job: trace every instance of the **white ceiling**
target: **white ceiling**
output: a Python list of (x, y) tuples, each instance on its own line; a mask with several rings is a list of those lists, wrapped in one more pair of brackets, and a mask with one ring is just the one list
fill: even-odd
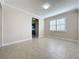
[[(47, 17), (51, 15), (55, 15), (55, 14), (63, 12), (71, 9), (76, 8), (77, 2), (77, 0), (6, 0), (7, 3), (12, 5), (18, 8), (21, 8), (34, 14), (39, 15), (37, 16)], [(51, 5), (51, 7), (49, 9), (45, 10), (42, 8), (42, 5), (45, 3), (50, 3)]]

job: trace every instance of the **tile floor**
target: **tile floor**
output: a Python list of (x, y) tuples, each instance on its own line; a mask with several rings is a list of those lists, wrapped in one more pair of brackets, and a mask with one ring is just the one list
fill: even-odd
[(31, 41), (31, 40), (17, 44), (12, 45), (1, 48), (0, 49), (0, 59), (79, 59), (79, 50), (78, 46), (76, 42), (72, 42), (59, 39), (52, 39), (43, 38), (39, 39), (35, 39)]

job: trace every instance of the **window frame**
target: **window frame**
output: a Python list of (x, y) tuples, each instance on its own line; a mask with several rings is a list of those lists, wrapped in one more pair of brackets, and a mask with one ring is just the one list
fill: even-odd
[[(54, 25), (57, 30), (56, 26), (58, 25), (54, 24), (55, 25), (51, 24), (50, 25), (50, 31), (52, 31), (57, 31), (52, 29), (52, 30), (51, 29), (52, 26), (53, 29)], [(51, 19), (50, 23), (52, 21)], [(57, 21), (53, 20), (54, 21), (56, 22)]]
[[(56, 30), (50, 30), (50, 28), (49, 29), (50, 31), (57, 32), (66, 32), (67, 31), (66, 26), (66, 19), (65, 18), (59, 18), (61, 19), (51, 20), (49, 23), (52, 21), (56, 21), (56, 25), (50, 25), (50, 27), (51, 27), (56, 26)], [(58, 25), (58, 23), (57, 25), (58, 20), (63, 20), (64, 19), (64, 24), (60, 23), (62, 24), (59, 24), (60, 27), (64, 25), (64, 30), (61, 30), (61, 27), (60, 30), (57, 29)]]

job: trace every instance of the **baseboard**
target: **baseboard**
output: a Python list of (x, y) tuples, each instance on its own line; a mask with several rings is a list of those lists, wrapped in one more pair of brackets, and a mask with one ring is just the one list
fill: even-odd
[[(0, 45), (0, 48), (3, 47), (15, 44), (24, 42), (30, 40), (33, 40), (31, 39), (26, 40), (28, 39), (24, 39), (24, 40), (17, 41), (4, 44)], [(65, 38), (54, 37), (55, 38), (58, 39), (66, 40), (76, 42), (78, 42), (78, 40), (72, 40)], [(52, 38), (51, 37), (47, 37), (45, 38), (51, 39), (53, 38), (52, 36)], [(44, 38), (44, 37), (43, 36), (43, 38)]]
[(78, 40), (71, 39), (67, 38), (61, 38), (59, 39), (70, 41), (74, 42), (78, 42)]
[(78, 40), (70, 39), (71, 38), (66, 38), (54, 37), (45, 37), (48, 38), (53, 39), (51, 38), (60, 39), (68, 41), (77, 42), (78, 42)]
[(15, 44), (23, 42), (30, 40), (33, 40), (31, 39), (26, 40), (28, 39), (23, 39), (25, 40), (21, 40), (8, 43), (4, 44), (3, 43), (1, 47), (3, 47)]

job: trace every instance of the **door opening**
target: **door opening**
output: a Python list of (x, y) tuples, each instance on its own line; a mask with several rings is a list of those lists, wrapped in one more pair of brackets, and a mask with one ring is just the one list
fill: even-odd
[(32, 38), (38, 38), (39, 34), (39, 20), (35, 18), (32, 18)]

